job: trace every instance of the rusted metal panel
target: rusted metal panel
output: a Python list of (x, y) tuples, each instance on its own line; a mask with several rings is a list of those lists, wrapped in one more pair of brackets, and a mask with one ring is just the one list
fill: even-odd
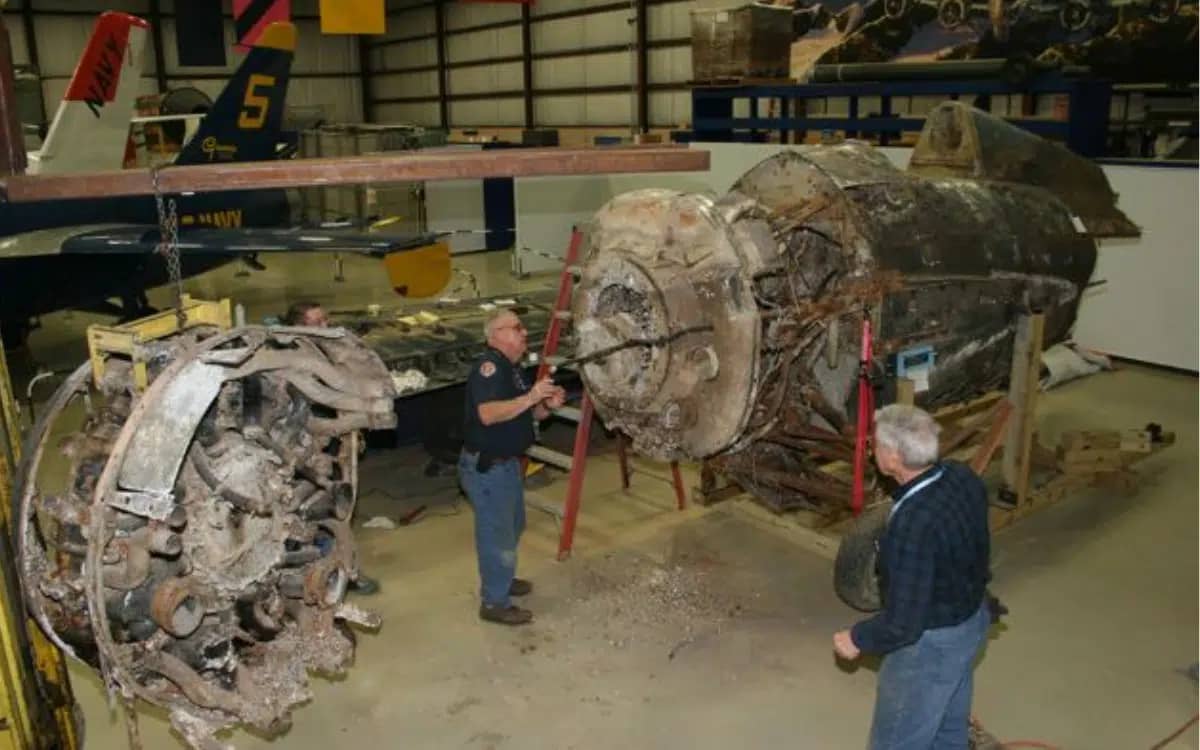
[[(163, 193), (202, 192), (243, 189), (284, 188), (371, 183), (407, 182), (505, 177), (704, 171), (710, 167), (708, 151), (672, 146), (647, 147), (495, 150), (475, 152), (429, 153), (250, 162), (233, 166), (220, 164), (173, 167), (160, 170), (159, 183)], [(65, 175), (13, 176), (0, 181), (0, 191), (9, 202), (154, 194), (152, 173), (147, 170), (125, 170)]]
[(128, 459), (123, 463), (118, 481), (121, 488), (165, 496), (170, 494), (197, 427), (220, 390), (224, 379), (225, 368), (200, 362), (193, 362), (168, 384), (161, 396), (162, 408), (156, 410), (142, 421), (141, 429), (134, 435)]
[(912, 155), (908, 169), (911, 174), (928, 177), (946, 176), (1022, 184), (1045, 189), (1067, 205), (1092, 235), (1098, 237), (1134, 237), (1140, 234), (1138, 228), (1116, 207), (1117, 195), (1112, 191), (1100, 166), (1073, 153), (1061, 145), (1042, 139), (1001, 119), (959, 104), (945, 103), (931, 112)]
[[(19, 569), (28, 611), (54, 642), (98, 671), (109, 690), (163, 707), (187, 742), (197, 748), (217, 747), (216, 732), (241, 723), (271, 735), (287, 727), (292, 708), (311, 698), (307, 672), (343, 673), (352, 662), (354, 643), (345, 631), (346, 621), (378, 627), (379, 617), (343, 602), (348, 583), (358, 572), (349, 520), (355, 502), (357, 438), (346, 431), (315, 433), (308, 426), (314, 409), (329, 414), (328, 423), (394, 424), (393, 389), (387, 369), (355, 336), (302, 329), (241, 328), (221, 334), (204, 325), (163, 340), (149, 388), (134, 399), (130, 364), (111, 361), (101, 383), (89, 382), (93, 371), (85, 363), (63, 384), (33, 432), (32, 448), (20, 474)], [(62, 447), (71, 462), (61, 495), (50, 495), (40, 486), (39, 465), (50, 434), (70, 434)], [(294, 389), (288, 380), (295, 374), (328, 380), (304, 393)], [(68, 408), (74, 399), (92, 393), (88, 411)], [(151, 490), (130, 493), (122, 485)]]
[[(650, 455), (709, 453), (727, 448), (743, 431), (750, 414), (757, 375), (758, 310), (744, 275), (762, 266), (763, 258), (744, 254), (752, 246), (729, 235), (719, 207), (706, 197), (649, 189), (620, 196), (600, 211), (586, 239), (585, 270), (572, 304), (580, 343), (575, 355), (587, 357), (630, 340), (665, 342), (628, 348), (584, 368), (592, 396), (634, 438), (636, 450)], [(712, 321), (711, 330), (693, 330), (703, 321)], [(721, 408), (713, 408), (712, 400), (728, 398)], [(622, 247), (621, 253), (607, 253), (611, 247)], [(653, 440), (639, 441), (639, 436), (653, 436)]]
[[(921, 350), (929, 361), (914, 399), (927, 409), (961, 401), (1001, 384), (1008, 374), (1017, 315), (1038, 311), (1046, 317), (1046, 347), (1068, 336), (1096, 260), (1095, 234), (1077, 223), (1078, 211), (1051, 188), (1091, 181), (1094, 165), (1067, 153), (1056, 168), (1077, 171), (1040, 186), (1021, 168), (969, 176), (901, 171), (863, 143), (786, 150), (754, 166), (718, 199), (648, 189), (619, 196), (595, 214), (574, 310), (583, 379), (603, 420), (630, 435), (635, 449), (661, 459), (717, 459), (727, 473), (774, 507), (825, 507), (848, 494), (843, 482), (820, 471), (817, 462), (845, 455), (837, 445), (815, 445), (797, 436), (844, 437), (855, 433), (859, 342), (846, 336), (870, 316), (876, 336), (871, 372), (886, 400), (883, 384), (898, 355)], [(986, 137), (979, 144), (1021, 154), (1043, 152), (1040, 145), (1013, 138), (991, 116), (955, 104), (945, 110)], [(1091, 191), (1111, 203), (1114, 197), (1103, 182)]]

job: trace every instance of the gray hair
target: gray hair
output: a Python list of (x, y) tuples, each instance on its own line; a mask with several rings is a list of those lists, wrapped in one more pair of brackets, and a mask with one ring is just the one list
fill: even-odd
[(483, 328), (483, 332), (485, 340), (490, 340), (495, 325), (498, 320), (503, 317), (510, 314), (515, 316), (515, 313), (509, 308), (498, 307), (490, 312), (485, 321)]
[(897, 452), (904, 466), (909, 469), (919, 469), (930, 465), (938, 461), (938, 437), (941, 428), (931, 415), (919, 408), (910, 405), (892, 404), (877, 410), (875, 417), (875, 439), (877, 444)]

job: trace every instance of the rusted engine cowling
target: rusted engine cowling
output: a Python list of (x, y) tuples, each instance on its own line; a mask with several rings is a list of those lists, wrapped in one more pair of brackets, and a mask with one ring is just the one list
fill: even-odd
[[(109, 689), (168, 709), (174, 726), (194, 748), (223, 748), (212, 736), (221, 728), (242, 723), (271, 734), (287, 727), (292, 707), (310, 698), (307, 671), (340, 674), (353, 660), (353, 639), (345, 624), (378, 627), (379, 617), (344, 601), (348, 584), (359, 575), (349, 520), (355, 504), (359, 430), (394, 426), (394, 390), (387, 368), (359, 340), (340, 329), (240, 328), (225, 333), (205, 326), (145, 346), (151, 384), (138, 393), (130, 363), (110, 358), (98, 383), (90, 363), (80, 367), (59, 388), (33, 431), (20, 478), (19, 558), (23, 590), (32, 617), (62, 650), (99, 670)], [(50, 439), (58, 440), (69, 463), (64, 484), (52, 487), (51, 473), (41, 471)]]
[[(820, 460), (848, 458), (854, 419), (861, 323), (865, 314), (875, 320), (875, 376), (885, 373), (891, 355), (922, 345), (932, 346), (935, 361), (917, 403), (933, 408), (999, 385), (1008, 376), (1017, 312), (1034, 309), (1046, 313), (1046, 345), (1066, 338), (1095, 263), (1096, 247), (1085, 221), (1128, 230), (1132, 225), (1111, 206), (1082, 217), (1047, 188), (1014, 182), (915, 175), (898, 170), (881, 153), (862, 143), (785, 150), (753, 167), (720, 199), (656, 189), (631, 192), (614, 198), (594, 216), (587, 235), (582, 275), (573, 303), (578, 356), (597, 358), (583, 366), (581, 374), (603, 420), (632, 437), (635, 450), (662, 460), (718, 457), (722, 468), (777, 507), (846, 500), (848, 486), (816, 468)], [(947, 153), (959, 160), (944, 169), (969, 170), (981, 143), (1008, 144), (1016, 160), (1021, 153), (1046, 158), (1045, 147), (1068, 168), (1079, 158), (970, 108), (951, 105), (929, 121), (942, 130), (924, 135), (923, 168)], [(1097, 195), (1111, 199), (1103, 174)]]

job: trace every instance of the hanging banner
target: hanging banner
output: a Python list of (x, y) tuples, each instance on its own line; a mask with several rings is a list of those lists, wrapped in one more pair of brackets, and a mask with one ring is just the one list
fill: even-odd
[(223, 11), (220, 0), (193, 0), (176, 4), (176, 41), (178, 60), (180, 67), (203, 66), (226, 66), (226, 61)]
[(384, 34), (386, 26), (385, 0), (320, 0), (319, 7), (321, 33), (326, 34)]
[(290, 22), (290, 0), (233, 0), (233, 12), (236, 35), (238, 42), (235, 46), (240, 52), (247, 52), (255, 43), (269, 24), (275, 22)]

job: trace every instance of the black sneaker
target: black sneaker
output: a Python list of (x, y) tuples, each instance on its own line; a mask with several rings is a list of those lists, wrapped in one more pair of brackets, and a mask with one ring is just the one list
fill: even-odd
[(514, 578), (510, 585), (509, 596), (524, 596), (530, 594), (533, 589), (533, 584), (527, 580), (519, 578)]
[(486, 621), (509, 625), (519, 625), (526, 624), (532, 621), (533, 615), (531, 611), (516, 606), (500, 607), (481, 605), (479, 612), (480, 618)]
[(380, 587), (376, 580), (360, 573), (357, 579), (351, 582), (349, 589), (355, 593), (362, 595), (372, 595), (378, 592)]

